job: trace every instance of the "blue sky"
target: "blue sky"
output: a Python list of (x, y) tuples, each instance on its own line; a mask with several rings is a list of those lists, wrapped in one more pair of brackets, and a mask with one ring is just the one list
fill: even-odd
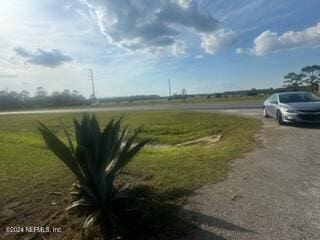
[(173, 92), (180, 93), (182, 88), (186, 88), (189, 93), (201, 93), (241, 89), (279, 87), (284, 74), (291, 71), (299, 71), (303, 65), (319, 63), (320, 51), (320, 16), (317, 12), (320, 7), (320, 0), (303, 1), (299, 0), (195, 0), (71, 0), (64, 1), (48, 0), (0, 0), (0, 88), (18, 91), (25, 89), (33, 93), (37, 86), (42, 86), (50, 92), (58, 90), (76, 89), (87, 97), (91, 92), (88, 69), (93, 69), (95, 78), (97, 95), (101, 97), (108, 96), (147, 94), (167, 95), (167, 78), (172, 80)]

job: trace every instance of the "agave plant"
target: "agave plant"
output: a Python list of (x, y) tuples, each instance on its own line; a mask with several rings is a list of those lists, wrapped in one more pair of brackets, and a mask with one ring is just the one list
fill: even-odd
[(137, 141), (138, 130), (131, 137), (126, 137), (127, 127), (122, 130), (120, 128), (121, 118), (117, 121), (111, 120), (102, 132), (100, 129), (99, 124), (94, 115), (84, 114), (81, 123), (74, 119), (76, 145), (75, 147), (70, 136), (61, 122), (62, 128), (67, 138), (69, 147), (55, 135), (50, 129), (40, 122), (39, 130), (47, 146), (67, 167), (75, 176), (77, 181), (74, 185), (75, 190), (71, 193), (74, 197), (72, 203), (67, 207), (66, 211), (76, 210), (85, 216), (83, 227), (83, 234), (88, 232), (91, 227), (97, 224), (99, 224), (105, 239), (109, 239), (115, 232), (118, 234), (121, 227), (117, 214), (122, 211), (126, 207), (122, 204), (127, 197), (127, 188), (117, 188), (114, 183), (115, 178), (134, 156), (144, 147), (148, 140)]

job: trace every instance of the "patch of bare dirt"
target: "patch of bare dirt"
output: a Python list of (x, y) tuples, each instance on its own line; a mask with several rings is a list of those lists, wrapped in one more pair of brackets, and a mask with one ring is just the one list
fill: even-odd
[[(64, 210), (67, 204), (68, 199), (65, 197), (69, 195), (56, 192), (50, 192), (42, 193), (35, 191), (18, 198), (20, 200), (14, 199), (8, 201), (0, 211), (0, 239), (12, 240), (19, 239), (29, 240), (52, 239), (52, 240), (59, 239), (80, 239), (81, 228), (80, 219), (76, 219), (67, 215)], [(43, 228), (40, 231), (33, 229), (35, 227)], [(57, 232), (53, 232), (53, 228), (55, 228)], [(46, 228), (51, 230), (47, 232)]]
[(222, 136), (223, 135), (214, 135), (212, 136), (211, 136), (200, 138), (190, 141), (189, 141), (182, 143), (176, 145), (177, 147), (186, 146), (197, 144), (212, 144), (217, 142), (221, 140)]
[[(83, 218), (68, 214), (64, 211), (71, 199), (68, 193), (68, 187), (62, 189), (41, 184), (28, 192), (21, 192), (20, 195), (1, 203), (0, 208), (0, 240), (80, 240), (82, 233)], [(178, 216), (177, 212), (181, 206), (178, 201), (168, 200), (166, 196), (172, 196), (172, 193), (159, 193), (152, 188), (148, 183), (148, 176), (142, 177), (143, 173), (139, 176), (127, 174), (123, 174), (117, 180), (116, 184), (120, 186), (124, 183), (129, 183), (133, 191), (133, 207), (134, 211), (124, 219), (124, 223), (129, 234), (129, 239), (137, 239), (141, 240), (146, 239), (159, 239), (168, 240), (184, 234), (184, 230), (189, 228), (184, 226), (182, 221), (178, 220), (174, 220)], [(99, 228), (95, 227), (89, 234), (88, 240), (98, 240), (102, 239)], [(26, 228), (32, 228), (34, 227), (42, 227), (45, 231), (48, 227), (51, 232), (26, 232)], [(57, 232), (52, 232), (53, 228), (61, 230)], [(22, 227), (25, 230), (21, 231)]]

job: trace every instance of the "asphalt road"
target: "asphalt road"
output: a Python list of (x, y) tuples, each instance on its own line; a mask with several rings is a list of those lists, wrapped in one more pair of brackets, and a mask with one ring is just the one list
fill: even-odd
[[(304, 240), (320, 240), (320, 128), (316, 126), (279, 126), (273, 119), (266, 119), (260, 137), (263, 145), (240, 159), (235, 160), (230, 174), (227, 179), (221, 182), (205, 186), (190, 197), (188, 205), (184, 207), (183, 214), (200, 228), (189, 237), (182, 239), (187, 240), (195, 239), (200, 240)], [(261, 119), (261, 111), (253, 110), (235, 110), (230, 113), (253, 116)]]
[(56, 113), (65, 113), (88, 112), (96, 112), (119, 111), (131, 111), (154, 110), (221, 110), (244, 109), (257, 109), (261, 108), (263, 103), (261, 101), (255, 102), (247, 101), (249, 102), (240, 102), (218, 103), (188, 103), (170, 104), (142, 105), (130, 106), (108, 107), (97, 107), (75, 108), (58, 109), (36, 110), (12, 111), (4, 112), (0, 112), (0, 115), (27, 114)]

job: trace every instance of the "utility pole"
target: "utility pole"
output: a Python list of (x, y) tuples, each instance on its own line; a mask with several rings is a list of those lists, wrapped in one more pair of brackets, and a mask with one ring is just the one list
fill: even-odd
[(91, 69), (89, 69), (90, 78), (92, 83), (92, 97), (94, 101), (96, 99), (95, 92), (94, 81), (93, 74), (93, 70)]
[(171, 82), (169, 78), (168, 80), (169, 94), (169, 98), (171, 98)]

